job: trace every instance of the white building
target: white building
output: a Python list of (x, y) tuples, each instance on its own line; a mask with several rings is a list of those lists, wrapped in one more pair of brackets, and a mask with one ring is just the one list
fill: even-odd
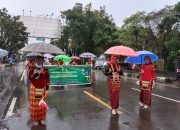
[(50, 41), (50, 39), (57, 39), (61, 37), (62, 27), (61, 21), (57, 19), (54, 19), (42, 17), (26, 16), (20, 16), (20, 21), (24, 23), (24, 27), (25, 25), (27, 28), (27, 30), (25, 30), (31, 34), (29, 34), (28, 43), (43, 42), (49, 43)]
[(83, 4), (81, 3), (75, 3), (75, 4), (74, 8), (77, 9), (81, 10), (81, 12), (83, 8)]

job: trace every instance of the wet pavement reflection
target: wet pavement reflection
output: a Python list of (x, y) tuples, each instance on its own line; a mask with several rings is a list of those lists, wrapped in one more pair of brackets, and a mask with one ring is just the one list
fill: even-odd
[(110, 119), (109, 130), (119, 130), (120, 129), (119, 124), (119, 115), (111, 115)]
[(32, 126), (31, 129), (32, 130), (46, 130), (46, 125), (40, 125), (36, 126)]
[(22, 71), (21, 70), (21, 64), (20, 66), (18, 65), (19, 66), (14, 65), (12, 68), (8, 68), (2, 71), (0, 71), (0, 116), (2, 119), (4, 115), (4, 111), (7, 105), (9, 100), (15, 89), (18, 85), (19, 84), (18, 80), (19, 82), (19, 76), (20, 76)]

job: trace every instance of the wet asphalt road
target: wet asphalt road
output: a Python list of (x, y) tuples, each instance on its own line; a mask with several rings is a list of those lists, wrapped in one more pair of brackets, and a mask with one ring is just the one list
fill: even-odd
[(47, 113), (47, 121), (46, 126), (42, 125), (37, 126), (33, 126), (32, 122), (29, 120), (28, 99), (28, 90), (24, 83), (25, 82), (19, 82), (20, 76), (22, 72), (22, 67), (20, 66), (13, 74), (17, 75), (16, 84), (18, 84), (14, 92), (13, 97), (17, 97), (17, 100), (14, 111), (14, 115), (8, 118), (3, 120), (3, 124), (0, 124), (2, 128), (6, 128), (10, 130), (180, 130), (180, 98), (179, 94), (180, 92), (180, 88), (168, 87), (161, 84), (156, 85), (156, 87), (153, 91), (154, 96), (152, 96), (152, 107), (147, 109), (140, 108), (138, 104), (139, 94), (135, 79), (130, 79), (126, 77), (122, 77), (121, 83), (120, 102), (120, 106), (119, 110), (123, 113), (118, 116), (111, 116), (111, 111), (106, 107), (85, 94), (84, 91), (88, 91), (100, 99), (109, 104), (108, 99), (107, 84), (106, 77), (100, 71), (96, 72), (96, 82), (94, 87), (78, 87), (70, 86), (64, 90), (54, 90), (50, 91), (47, 101), (50, 108)]

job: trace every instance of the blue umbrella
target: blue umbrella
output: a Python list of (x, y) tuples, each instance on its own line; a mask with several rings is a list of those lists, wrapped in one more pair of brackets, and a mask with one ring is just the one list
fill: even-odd
[(137, 53), (137, 57), (130, 57), (130, 56), (125, 59), (125, 63), (129, 63), (140, 64), (145, 64), (144, 58), (145, 56), (149, 56), (151, 60), (151, 62), (153, 62), (157, 60), (158, 60), (158, 56), (155, 54), (151, 52), (147, 51), (137, 51), (139, 52), (135, 52)]

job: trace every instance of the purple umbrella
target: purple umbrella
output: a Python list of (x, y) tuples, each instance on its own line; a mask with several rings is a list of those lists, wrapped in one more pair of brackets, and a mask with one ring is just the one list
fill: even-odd
[(97, 57), (93, 54), (89, 52), (85, 52), (83, 53), (78, 57), (87, 58), (93, 58)]

